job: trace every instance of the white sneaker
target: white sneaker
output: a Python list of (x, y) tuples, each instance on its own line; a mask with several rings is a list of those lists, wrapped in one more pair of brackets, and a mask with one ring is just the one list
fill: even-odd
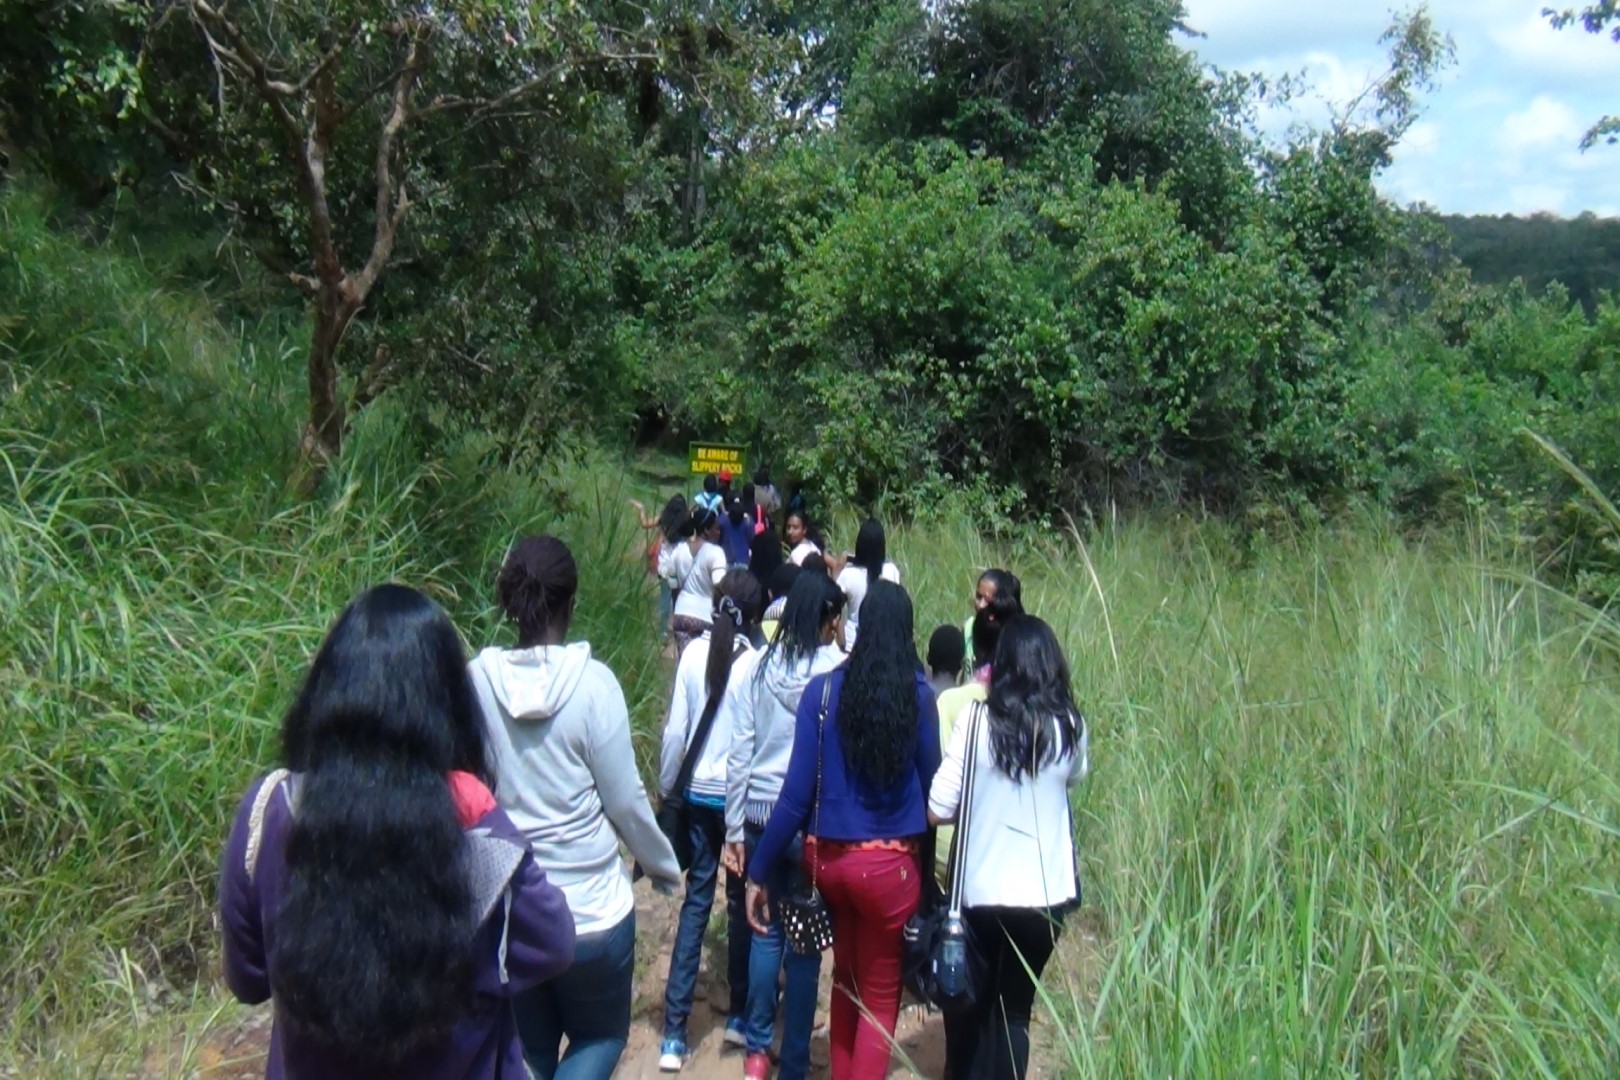
[(679, 1040), (667, 1039), (661, 1043), (661, 1050), (658, 1065), (660, 1072), (675, 1073), (680, 1072), (684, 1065), (686, 1058), (686, 1045)]
[(727, 1020), (723, 1036), (724, 1044), (733, 1047), (746, 1047), (746, 1038), (741, 1017), (732, 1017)]

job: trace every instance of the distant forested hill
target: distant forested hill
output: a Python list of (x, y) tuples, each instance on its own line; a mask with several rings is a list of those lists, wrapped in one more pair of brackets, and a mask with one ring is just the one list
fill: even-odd
[(1560, 281), (1590, 314), (1600, 292), (1620, 292), (1620, 218), (1600, 218), (1590, 212), (1571, 219), (1542, 214), (1524, 218), (1509, 216), (1441, 216), (1453, 240), (1455, 253), (1480, 283), (1501, 284), (1521, 276), (1532, 293), (1539, 293), (1549, 282)]

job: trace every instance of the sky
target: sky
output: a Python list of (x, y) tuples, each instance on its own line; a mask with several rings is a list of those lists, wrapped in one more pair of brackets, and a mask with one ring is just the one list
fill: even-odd
[[(1423, 103), (1423, 113), (1396, 151), (1394, 164), (1379, 182), (1383, 194), (1403, 204), (1424, 202), (1444, 212), (1525, 215), (1544, 211), (1568, 216), (1589, 210), (1605, 216), (1620, 216), (1620, 145), (1580, 151), (1581, 136), (1602, 115), (1620, 113), (1620, 43), (1573, 28), (1555, 32), (1540, 13), (1550, 0), (1430, 0), (1428, 6), (1438, 29), (1453, 37), (1457, 61)], [(1277, 75), (1303, 73), (1313, 91), (1294, 103), (1295, 119), (1321, 124), (1387, 68), (1387, 56), (1377, 43), (1394, 10), (1389, 0), (1341, 0), (1323, 5), (1302, 0), (1184, 0), (1188, 26), (1208, 36), (1186, 42), (1205, 62), (1227, 69)], [(1273, 115), (1264, 124), (1269, 131), (1285, 131), (1290, 119)]]

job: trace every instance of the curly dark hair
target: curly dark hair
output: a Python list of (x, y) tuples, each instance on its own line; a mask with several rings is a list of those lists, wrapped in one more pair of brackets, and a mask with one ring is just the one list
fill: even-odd
[(284, 765), (302, 776), (298, 810), (285, 847), (286, 892), (275, 918), (275, 939), (267, 970), (279, 1018), (302, 1036), (380, 1075), (443, 1043), (473, 1001), (472, 929), (474, 901), (465, 864), (467, 847), (445, 774), (459, 768), (490, 782), (482, 721), (460, 640), (445, 612), (421, 593), (400, 585), (383, 585), (360, 595), (340, 615), (317, 654), (282, 727)]
[(667, 501), (659, 514), (658, 525), (661, 535), (667, 543), (674, 544), (683, 539), (683, 530), (689, 520), (688, 505), (684, 495), (676, 494)]
[(553, 627), (566, 625), (571, 616), (579, 581), (577, 565), (567, 545), (555, 536), (527, 536), (512, 547), (496, 580), (496, 598), (505, 614), (517, 626), (520, 648), (538, 645)]
[(913, 604), (902, 587), (881, 579), (872, 584), (861, 606), (860, 633), (846, 667), (836, 720), (847, 767), (876, 786), (887, 787), (903, 777), (915, 758), (920, 718), (916, 681), (920, 668), (914, 640)]

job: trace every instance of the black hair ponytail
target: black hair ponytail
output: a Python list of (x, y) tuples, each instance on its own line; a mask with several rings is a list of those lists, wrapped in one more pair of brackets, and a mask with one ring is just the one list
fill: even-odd
[(764, 608), (763, 591), (757, 578), (746, 569), (734, 569), (727, 573), (716, 589), (708, 658), (706, 668), (706, 687), (711, 700), (723, 693), (730, 678), (737, 634), (745, 635), (759, 623)]

